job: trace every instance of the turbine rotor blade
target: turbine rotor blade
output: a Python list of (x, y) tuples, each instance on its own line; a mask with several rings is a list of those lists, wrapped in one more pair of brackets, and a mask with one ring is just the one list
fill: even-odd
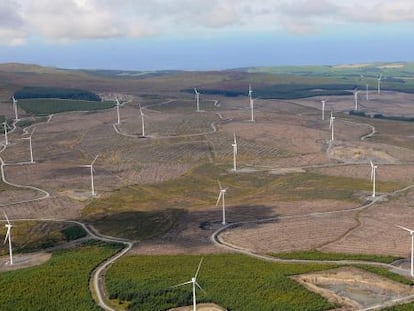
[(200, 261), (195, 275), (194, 278), (197, 279), (198, 274), (200, 270), (203, 259), (202, 257)]
[(94, 159), (91, 164), (91, 167), (93, 165), (99, 156), (100, 155), (96, 155)]
[(222, 192), (220, 191), (216, 204), (216, 206), (218, 206), (221, 198), (222, 196)]
[(191, 282), (193, 281), (187, 281), (189, 282), (184, 282), (173, 286), (170, 288), (174, 288), (189, 284), (193, 283)]
[(222, 190), (222, 186), (220, 181), (218, 180), (217, 179), (218, 185), (220, 190)]
[(199, 282), (195, 282), (196, 285), (203, 293), (207, 295), (207, 292), (197, 283)]
[(409, 229), (405, 227), (398, 225), (395, 226), (406, 231), (410, 232), (410, 234), (414, 234), (414, 230)]
[(4, 243), (3, 243), (4, 245), (9, 238), (10, 236), (10, 227), (9, 227), (5, 236)]
[(5, 212), (4, 210), (3, 213), (8, 224), (10, 224), (9, 218), (8, 217), (6, 213)]

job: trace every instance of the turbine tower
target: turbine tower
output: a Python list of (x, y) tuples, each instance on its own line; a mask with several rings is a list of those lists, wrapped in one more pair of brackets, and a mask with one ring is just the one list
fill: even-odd
[(356, 88), (353, 92), (354, 96), (355, 107), (355, 111), (358, 111), (358, 95), (360, 91), (357, 89)]
[(226, 223), (225, 206), (225, 195), (227, 191), (227, 188), (222, 188), (220, 181), (218, 181), (219, 189), (219, 195), (216, 203), (216, 207), (218, 207), (221, 199), (222, 201), (222, 224), (225, 225)]
[(13, 106), (15, 114), (15, 121), (18, 121), (19, 120), (18, 115), (17, 105), (17, 101), (14, 96), (12, 96)]
[(93, 166), (99, 155), (96, 155), (93, 161), (92, 161), (90, 165), (83, 165), (80, 167), (85, 167), (90, 169), (91, 183), (91, 194), (92, 196), (96, 196), (95, 190), (94, 187), (94, 170)]
[(3, 211), (5, 218), (7, 222), (7, 224), (5, 224), (5, 226), (7, 229), (6, 236), (5, 234), (4, 245), (8, 240), (9, 248), (9, 258), (10, 256), (9, 264), (12, 265), (13, 265), (12, 245), (11, 236), (11, 230), (12, 226), (5, 212)]
[(120, 122), (120, 103), (117, 97), (116, 98), (116, 103), (117, 119), (117, 123), (119, 126)]
[(411, 266), (410, 273), (411, 271), (411, 276), (414, 277), (414, 230), (409, 229), (405, 227), (398, 225), (396, 225), (397, 227), (409, 232), (411, 236)]
[(200, 94), (195, 87), (194, 89), (196, 101), (197, 112), (200, 112), (199, 106), (200, 100)]
[(373, 184), (372, 197), (375, 198), (376, 194), (376, 170), (378, 167), (377, 165), (373, 165), (375, 164), (371, 161), (370, 160), (371, 170), (371, 180)]
[(382, 74), (380, 74), (377, 80), (378, 82), (378, 86), (377, 84), (378, 91), (377, 89), (378, 94), (381, 94), (381, 86)]
[(369, 101), (369, 85), (370, 84), (366, 83), (366, 101)]
[(139, 105), (141, 119), (142, 131), (142, 137), (145, 137), (145, 127), (144, 114), (142, 110), (141, 105)]
[(248, 95), (250, 100), (252, 100), (252, 91), (253, 93), (251, 86), (251, 84), (249, 84), (249, 88)]
[(322, 120), (325, 120), (325, 108), (326, 100), (321, 100), (322, 106)]
[(7, 125), (7, 121), (4, 121), (3, 123), (4, 131), (5, 141), (5, 145), (8, 145), (9, 144), (8, 139)]
[(29, 137), (25, 138), (22, 139), (25, 139), (29, 140), (30, 156), (30, 163), (34, 163), (33, 153), (32, 144), (32, 135), (33, 135), (35, 131), (35, 127)]
[(250, 98), (250, 104), (251, 116), (251, 120), (249, 121), (253, 122), (255, 121), (254, 118), (254, 99)]
[(203, 259), (202, 257), (201, 259), (196, 272), (194, 276), (194, 277), (191, 278), (191, 280), (183, 283), (178, 284), (172, 287), (174, 288), (189, 284), (192, 284), (193, 302), (193, 311), (197, 311), (196, 292), (196, 286), (203, 291), (204, 291), (198, 283), (197, 281), (197, 277), (199, 273)]
[(333, 114), (331, 110), (330, 122), (329, 127), (331, 130), (331, 140), (333, 143), (334, 139), (334, 124), (335, 116), (334, 118)]
[(237, 143), (235, 132), (234, 133), (234, 140), (232, 145), (233, 149), (233, 171), (236, 172), (237, 170), (237, 165), (236, 160), (238, 152), (238, 148)]

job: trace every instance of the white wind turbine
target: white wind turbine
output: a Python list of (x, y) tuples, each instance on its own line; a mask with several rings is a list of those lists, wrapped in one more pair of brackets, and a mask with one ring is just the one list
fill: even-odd
[(335, 116), (334, 118), (333, 114), (331, 110), (330, 122), (329, 127), (331, 130), (331, 141), (334, 141), (334, 124)]
[(15, 114), (15, 121), (18, 121), (19, 120), (18, 115), (17, 105), (17, 101), (14, 96), (12, 96), (13, 106)]
[(32, 144), (32, 135), (33, 135), (35, 131), (35, 127), (29, 137), (23, 138), (24, 139), (30, 140), (29, 141), (30, 155), (30, 159), (31, 159), (30, 163), (34, 163), (33, 153)]
[(375, 165), (374, 164), (370, 159), (371, 171), (371, 180), (373, 183), (372, 197), (375, 198), (376, 194), (376, 170), (378, 167), (379, 166)]
[(236, 157), (237, 159), (238, 149), (237, 142), (235, 132), (234, 135), (234, 140), (232, 145), (233, 149), (233, 171), (235, 171), (236, 173), (237, 168)]
[(358, 111), (358, 95), (360, 91), (357, 89), (356, 88), (353, 92), (354, 96), (355, 107), (355, 111)]
[(366, 101), (369, 101), (369, 85), (370, 84), (366, 83)]
[(8, 124), (7, 126), (7, 121), (4, 121), (3, 123), (4, 131), (5, 141), (5, 145), (8, 145), (9, 141), (8, 143), (8, 135), (7, 128)]
[(405, 227), (398, 225), (396, 225), (397, 227), (409, 232), (411, 236), (411, 276), (414, 277), (414, 230), (409, 229)]
[(120, 122), (120, 103), (117, 97), (116, 99), (116, 103), (117, 119), (117, 123), (119, 126)]
[(219, 189), (219, 195), (216, 204), (217, 208), (221, 199), (222, 201), (222, 224), (225, 225), (226, 223), (225, 205), (225, 195), (227, 191), (227, 188), (222, 188), (220, 181), (218, 181)]
[(377, 91), (379, 95), (381, 92), (381, 86), (382, 74), (380, 74), (377, 80), (378, 82), (377, 89), (378, 87)]
[(325, 118), (325, 105), (327, 100), (321, 100), (322, 106), (322, 120), (326, 119)]
[(192, 284), (193, 300), (193, 311), (197, 311), (196, 294), (196, 286), (202, 290), (203, 291), (204, 291), (198, 283), (197, 281), (197, 277), (200, 270), (203, 259), (202, 257), (201, 259), (196, 272), (194, 276), (195, 277), (192, 277), (190, 281), (178, 284), (172, 287), (174, 288), (189, 284)]
[(90, 169), (91, 183), (91, 194), (92, 196), (96, 196), (95, 190), (94, 187), (94, 170), (93, 166), (99, 155), (96, 155), (93, 161), (92, 161), (90, 165), (83, 165), (79, 167), (85, 167)]
[(253, 122), (255, 121), (254, 116), (254, 99), (250, 98), (250, 104), (251, 116), (251, 120), (249, 121)]
[(140, 104), (139, 106), (141, 119), (142, 131), (142, 137), (145, 137), (145, 123), (144, 116), (145, 116), (142, 110), (142, 108)]
[(196, 101), (197, 112), (200, 112), (199, 106), (200, 100), (200, 94), (195, 87), (194, 89)]
[(3, 212), (6, 220), (7, 221), (7, 225), (6, 223), (5, 226), (7, 229), (6, 236), (5, 234), (4, 245), (8, 240), (9, 248), (9, 255), (10, 259), (9, 264), (12, 265), (13, 265), (12, 245), (11, 236), (11, 230), (12, 226), (5, 212)]

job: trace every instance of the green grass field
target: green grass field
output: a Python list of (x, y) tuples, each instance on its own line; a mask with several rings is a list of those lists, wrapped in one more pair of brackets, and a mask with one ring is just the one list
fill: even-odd
[(104, 260), (112, 255), (118, 250), (120, 246), (93, 242), (76, 249), (61, 251), (54, 253), (49, 261), (42, 265), (15, 271), (0, 273), (0, 310), (26, 310), (35, 311), (54, 310), (81, 311), (100, 310), (95, 304), (91, 296), (89, 289), (89, 280), (90, 274), (94, 267)]
[(102, 102), (98, 101), (71, 100), (66, 99), (21, 99), (18, 103), (19, 107), (23, 109), (27, 113), (37, 115), (45, 115), (63, 112), (74, 111), (91, 111), (107, 109), (115, 106), (115, 102), (110, 101), (106, 101)]
[[(198, 291), (198, 302), (213, 302), (230, 310), (244, 311), (261, 310), (308, 311), (328, 310), (334, 306), (320, 296), (307, 290), (289, 277), (296, 274), (322, 270), (333, 267), (328, 265), (313, 265), (281, 264), (265, 262), (241, 255), (229, 254), (205, 256), (199, 275), (198, 282), (206, 292)], [(130, 301), (129, 310), (154, 311), (159, 311), (174, 307), (190, 305), (192, 297), (190, 285), (178, 288), (170, 288), (179, 283), (189, 281), (194, 274), (201, 256), (128, 256), (122, 258), (109, 269), (106, 276), (107, 289), (113, 301), (123, 301), (123, 305)]]

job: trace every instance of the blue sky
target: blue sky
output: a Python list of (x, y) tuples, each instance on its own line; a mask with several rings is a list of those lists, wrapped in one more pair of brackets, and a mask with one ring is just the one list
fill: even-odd
[(327, 0), (263, 0), (254, 2), (250, 0), (51, 0), (1, 0), (0, 5), (0, 63), (11, 62), (20, 62), (68, 68), (152, 70), (170, 69), (209, 70), (254, 66), (361, 63), (380, 61), (414, 61), (414, 44), (412, 39), (414, 32), (414, 0), (366, 0), (362, 2), (354, 0), (343, 1)]

